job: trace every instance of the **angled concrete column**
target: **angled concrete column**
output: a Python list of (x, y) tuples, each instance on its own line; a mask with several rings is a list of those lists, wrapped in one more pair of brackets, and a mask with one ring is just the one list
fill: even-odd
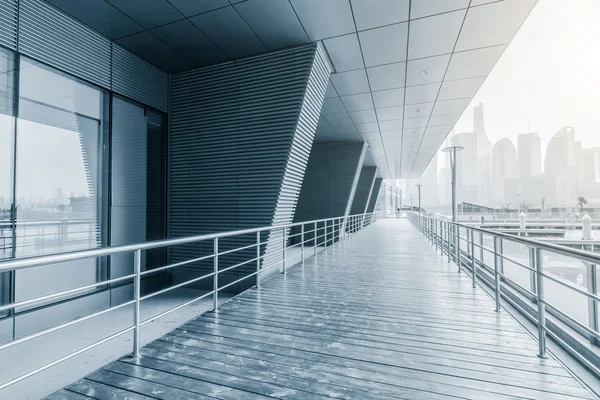
[[(303, 46), (173, 75), (171, 79), (169, 229), (170, 237), (178, 237), (291, 222), (300, 190), (329, 77), (330, 70), (320, 47), (313, 43)], [(283, 232), (266, 232), (260, 240), (268, 243), (260, 249), (266, 266), (280, 261)], [(169, 258), (172, 263), (188, 260), (212, 253), (212, 242), (205, 245), (191, 245), (170, 249)], [(255, 248), (219, 258), (219, 267), (223, 269), (254, 257)], [(220, 251), (256, 243), (256, 235), (219, 240)], [(241, 278), (256, 269), (253, 264), (236, 268), (231, 274), (219, 276), (219, 287)], [(209, 270), (211, 266), (193, 265), (176, 270), (176, 280), (188, 279)], [(251, 278), (231, 287), (234, 293), (255, 284), (255, 278)]]
[(365, 213), (367, 208), (369, 199), (377, 172), (377, 167), (362, 167), (352, 205), (350, 215), (361, 214)]
[[(295, 215), (293, 221), (304, 221), (345, 216), (349, 215), (354, 198), (367, 147), (365, 142), (336, 142), (332, 143), (315, 144), (312, 149), (301, 190)], [(312, 234), (307, 236), (307, 240), (312, 238)], [(322, 242), (322, 237), (318, 243)]]
[(368, 205), (367, 206), (367, 211), (365, 212), (369, 213), (374, 212), (377, 202), (381, 194), (381, 191), (383, 179), (381, 178), (375, 178)]

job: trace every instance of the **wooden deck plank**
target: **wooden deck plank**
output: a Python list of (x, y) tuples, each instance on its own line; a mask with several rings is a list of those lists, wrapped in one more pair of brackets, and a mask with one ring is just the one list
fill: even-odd
[(74, 398), (130, 400), (163, 399), (315, 399), (336, 398), (365, 400), (406, 399), (440, 400), (459, 399), (538, 399), (542, 400), (593, 399), (592, 395), (553, 358), (542, 360), (536, 356), (537, 342), (507, 313), (495, 313), (493, 300), (479, 288), (473, 290), (469, 276), (462, 274), (431, 248), (407, 220), (383, 220), (288, 271), (287, 276), (279, 275), (264, 283), (260, 289), (253, 288), (225, 303), (218, 314), (209, 313), (198, 317), (143, 348), (139, 359), (124, 357), (55, 394), (66, 393)]

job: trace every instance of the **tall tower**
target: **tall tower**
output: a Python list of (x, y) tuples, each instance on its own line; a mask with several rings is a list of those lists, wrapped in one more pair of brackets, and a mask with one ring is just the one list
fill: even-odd
[(474, 132), (478, 134), (485, 134), (484, 115), (484, 108), (483, 103), (480, 102), (479, 105), (474, 108), (473, 121)]

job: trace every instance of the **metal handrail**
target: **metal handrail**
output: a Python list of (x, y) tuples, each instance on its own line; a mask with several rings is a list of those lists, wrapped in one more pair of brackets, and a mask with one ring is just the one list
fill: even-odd
[[(8, 310), (82, 292), (103, 285), (132, 280), (134, 296), (132, 300), (8, 342), (0, 345), (0, 351), (124, 307), (134, 305), (134, 323), (129, 327), (22, 375), (0, 385), (1, 390), (128, 332), (133, 332), (133, 356), (139, 356), (140, 338), (140, 328), (150, 322), (209, 296), (213, 296), (213, 312), (218, 312), (218, 293), (229, 287), (252, 277), (256, 278), (256, 287), (260, 288), (261, 275), (275, 267), (282, 267), (282, 273), (286, 274), (288, 261), (300, 254), (301, 264), (306, 258), (305, 244), (313, 244), (315, 257), (320, 245), (324, 246), (324, 252), (330, 246), (370, 225), (379, 218), (379, 213), (365, 213), (353, 215), (278, 225), (172, 239), (160, 240), (144, 243), (109, 247), (5, 261), (0, 261), (0, 273), (84, 259), (101, 257), (130, 252), (134, 254), (133, 274), (94, 283), (22, 301), (1, 306), (0, 311)], [(213, 290), (143, 321), (140, 317), (140, 302), (145, 300), (204, 279), (214, 278)], [(146, 275), (209, 259), (213, 261), (213, 271), (209, 273), (143, 296), (140, 295), (141, 278)], [(142, 252), (150, 249), (209, 241), (213, 240), (213, 253), (141, 272)], [(278, 242), (280, 238), (261, 240), (261, 233), (277, 231), (282, 230), (281, 259), (267, 266), (261, 264), (273, 253), (260, 252), (265, 244)], [(219, 238), (256, 234), (255, 243), (224, 251), (219, 251)], [(219, 257), (237, 251), (248, 250), (256, 248), (256, 255), (247, 260), (225, 268), (219, 268)], [(256, 262), (255, 271), (223, 286), (219, 285), (219, 275), (244, 265), (251, 265)], [(286, 251), (300, 245), (300, 253), (287, 258)], [(288, 247), (288, 239), (300, 236), (300, 242)], [(301, 233), (288, 236), (288, 231), (295, 227), (300, 227)], [(305, 232), (305, 226), (313, 228)], [(314, 234), (308, 239), (306, 234)], [(323, 235), (318, 235), (321, 230)]]
[[(527, 294), (537, 305), (537, 324), (539, 349), (538, 356), (546, 358), (546, 336), (549, 331), (546, 325), (546, 305), (552, 315), (581, 334), (587, 334), (591, 343), (597, 345), (600, 340), (600, 332), (598, 308), (599, 303), (597, 266), (600, 262), (600, 254), (524, 237), (486, 229), (467, 224), (459, 223), (422, 214), (411, 213), (408, 218), (436, 247), (441, 249), (442, 256), (445, 252), (449, 263), (452, 259), (457, 263), (459, 273), (464, 264), (470, 269), (474, 289), (476, 286), (477, 266), (485, 267), (488, 272), (493, 273), (494, 282), (493, 289), (496, 305), (496, 311), (501, 311), (500, 299), (503, 295), (512, 305), (516, 304), (502, 292), (502, 282), (517, 290)], [(544, 295), (544, 278), (557, 283), (588, 299), (589, 326), (547, 301)], [(587, 290), (578, 287), (551, 274), (546, 273), (543, 268), (542, 251), (558, 254), (583, 262), (587, 269), (588, 277), (588, 285)], [(504, 240), (529, 247), (529, 266), (508, 257), (503, 254), (503, 244)], [(528, 271), (530, 275), (530, 288), (526, 288), (507, 276), (504, 270), (504, 259)], [(479, 233), (479, 241), (483, 244), (483, 235), (493, 238), (494, 248), (490, 249), (475, 243), (475, 232)], [(494, 266), (488, 266), (483, 260), (484, 249), (493, 254)], [(476, 259), (475, 247), (480, 249), (480, 259)], [(462, 242), (466, 242), (466, 252), (461, 249)], [(467, 233), (465, 238), (460, 236), (461, 229)], [(582, 359), (582, 355), (574, 354), (577, 358)], [(600, 375), (600, 367), (594, 371)], [(519, 307), (520, 312), (527, 313)], [(570, 350), (576, 354), (575, 349)]]

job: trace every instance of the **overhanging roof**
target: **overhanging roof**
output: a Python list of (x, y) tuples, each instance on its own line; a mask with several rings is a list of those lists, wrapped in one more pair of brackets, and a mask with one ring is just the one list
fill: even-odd
[(535, 4), (536, 0), (191, 0), (46, 0), (167, 72), (176, 72), (314, 41), (321, 41), (334, 67), (317, 132), (316, 141), (367, 140), (371, 157), (386, 178), (414, 178), (421, 174)]

